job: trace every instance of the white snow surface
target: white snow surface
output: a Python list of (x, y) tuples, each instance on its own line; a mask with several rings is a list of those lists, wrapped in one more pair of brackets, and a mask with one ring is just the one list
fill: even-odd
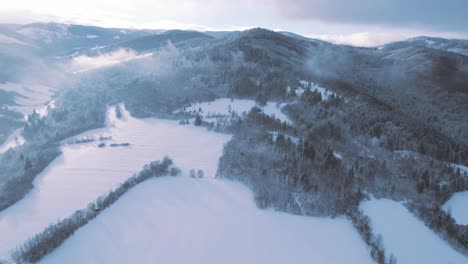
[(384, 246), (386, 250), (387, 256), (392, 252), (396, 258), (398, 264), (412, 264), (416, 263), (435, 264), (461, 264), (468, 263), (468, 258), (457, 252), (445, 241), (427, 227), (400, 203), (386, 199), (364, 201), (360, 206), (364, 213), (370, 217), (372, 226), (374, 233), (382, 235)]
[(10, 135), (0, 147), (0, 154), (4, 153), (5, 152), (11, 148), (15, 148), (16, 147), (24, 144), (25, 142), (24, 138), (22, 137), (21, 133), (23, 129), (21, 128), (20, 128), (16, 130), (11, 134)]
[(210, 132), (203, 128), (190, 126), (181, 126), (175, 121), (152, 119), (134, 119), (124, 110), (124, 122), (115, 118), (115, 108), (110, 108), (109, 113), (112, 126), (102, 129), (92, 130), (76, 137), (80, 138), (94, 135), (112, 136), (112, 141), (102, 141), (108, 143), (130, 143), (130, 147), (112, 147), (98, 148), (99, 141), (83, 144), (62, 146), (62, 154), (55, 160), (40, 174), (33, 180), (34, 188), (20, 201), (0, 213), (0, 258), (22, 243), (29, 237), (41, 231), (48, 225), (71, 215), (75, 210), (85, 208), (89, 202), (93, 201), (99, 196), (116, 187), (134, 173), (140, 171), (144, 165), (152, 161), (159, 160), (168, 155), (173, 158), (175, 163), (185, 172), (191, 169), (202, 169), (207, 177), (213, 177), (216, 172), (217, 162), (222, 152), (223, 144), (231, 138), (227, 135)]
[(306, 263), (372, 263), (366, 247), (347, 219), (320, 218), (297, 216), (266, 210), (260, 210), (255, 206), (252, 193), (241, 184), (217, 179), (192, 179), (187, 177), (150, 179), (135, 187), (109, 208), (105, 210), (94, 220), (79, 230), (60, 247), (41, 262), (49, 264), (62, 263), (201, 263), (209, 264), (214, 263), (236, 264), (241, 263), (293, 263), (297, 264)]
[(185, 108), (185, 112), (194, 114), (199, 113), (202, 117), (207, 118), (214, 116), (230, 116), (233, 110), (239, 115), (246, 114), (254, 107), (257, 106), (261, 108), (263, 112), (267, 115), (272, 116), (281, 120), (281, 122), (292, 123), (289, 119), (281, 110), (285, 105), (285, 103), (269, 102), (264, 106), (258, 106), (254, 100), (240, 99), (233, 99), (231, 102), (231, 98), (221, 98), (215, 100), (211, 102), (207, 102), (197, 103)]
[(460, 192), (453, 194), (451, 198), (443, 205), (443, 209), (448, 212), (450, 212), (452, 216), (458, 224), (464, 225), (468, 225), (468, 191), (463, 191), (465, 192)]

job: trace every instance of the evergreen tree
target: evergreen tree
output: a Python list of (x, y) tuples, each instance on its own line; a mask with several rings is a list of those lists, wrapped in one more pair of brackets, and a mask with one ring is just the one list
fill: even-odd
[(26, 158), (26, 160), (24, 166), (25, 171), (27, 171), (32, 168), (32, 165), (29, 158)]
[(198, 113), (195, 119), (194, 124), (196, 126), (200, 126), (202, 123), (202, 119), (200, 115)]

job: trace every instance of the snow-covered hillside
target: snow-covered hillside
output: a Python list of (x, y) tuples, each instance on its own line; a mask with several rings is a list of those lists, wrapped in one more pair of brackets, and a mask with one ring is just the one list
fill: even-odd
[(438, 236), (434, 233), (413, 215), (400, 203), (390, 200), (382, 199), (380, 200), (372, 200), (361, 203), (361, 207), (366, 215), (370, 216), (372, 228), (376, 234), (381, 234), (383, 239), (382, 241), (388, 254), (394, 254), (399, 264), (407, 264), (420, 263), (433, 264), (450, 263), (457, 264), (468, 263), (468, 258), (457, 252)]

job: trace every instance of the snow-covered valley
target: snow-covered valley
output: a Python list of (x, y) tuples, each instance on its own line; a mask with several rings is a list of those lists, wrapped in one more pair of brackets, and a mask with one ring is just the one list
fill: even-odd
[[(33, 190), (22, 200), (0, 213), (0, 231), (5, 239), (1, 239), (0, 252), (4, 257), (31, 236), (41, 231), (48, 225), (66, 217), (116, 186), (141, 169), (144, 164), (168, 155), (182, 171), (182, 177), (155, 179), (144, 183), (134, 189), (96, 219), (81, 229), (54, 252), (43, 260), (44, 263), (107, 263), (111, 262), (126, 263), (133, 260), (142, 263), (150, 263), (155, 259), (163, 259), (170, 263), (185, 263), (189, 260), (208, 263), (219, 263), (222, 258), (233, 263), (282, 263), (293, 259), (295, 263), (304, 263), (312, 258), (323, 263), (342, 263), (347, 260), (357, 263), (371, 263), (367, 248), (349, 221), (344, 218), (333, 219), (296, 216), (257, 208), (252, 194), (246, 187), (234, 182), (215, 179), (217, 164), (224, 144), (230, 139), (229, 135), (211, 132), (204, 128), (190, 125), (180, 125), (175, 121), (156, 119), (135, 119), (121, 106), (122, 118), (116, 118), (115, 108), (109, 108), (106, 128), (89, 131), (63, 142), (62, 154), (36, 178)], [(190, 169), (203, 170), (205, 175), (204, 179), (193, 179), (187, 176)], [(92, 138), (97, 141), (75, 144), (67, 143)], [(130, 145), (111, 147), (111, 144), (129, 143)], [(336, 254), (336, 248), (346, 249)], [(289, 246), (281, 249), (286, 242)], [(132, 244), (131, 250), (126, 246)]]
[(49, 23), (35, 23), (26, 25), (0, 25), (0, 127), (0, 264), (31, 263), (354, 263), (437, 263), (468, 264), (468, 107), (468, 58), (456, 52), (467, 48), (466, 41), (425, 37), (372, 48), (338, 45), (290, 33), (258, 28), (237, 31), (211, 32), (188, 30), (143, 30)]

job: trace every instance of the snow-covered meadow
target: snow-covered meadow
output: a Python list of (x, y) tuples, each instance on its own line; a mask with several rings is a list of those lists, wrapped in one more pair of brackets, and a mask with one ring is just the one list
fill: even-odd
[(468, 263), (468, 258), (451, 248), (449, 244), (431, 230), (405, 208), (401, 203), (385, 199), (376, 200), (375, 199), (361, 203), (361, 208), (364, 212), (371, 220), (371, 225), (375, 234), (380, 234), (382, 237), (382, 241), (387, 254), (393, 254), (396, 258), (398, 264), (411, 264), (415, 263), (436, 264), (457, 264)]
[(244, 186), (238, 183), (212, 179), (193, 179), (186, 177), (150, 179), (136, 187), (87, 225), (80, 229), (58, 249), (44, 259), (41, 263), (172, 263), (305, 263), (373, 263), (363, 242), (348, 220), (342, 219), (318, 218), (291, 215), (267, 210), (259, 210), (255, 205), (252, 193)]

